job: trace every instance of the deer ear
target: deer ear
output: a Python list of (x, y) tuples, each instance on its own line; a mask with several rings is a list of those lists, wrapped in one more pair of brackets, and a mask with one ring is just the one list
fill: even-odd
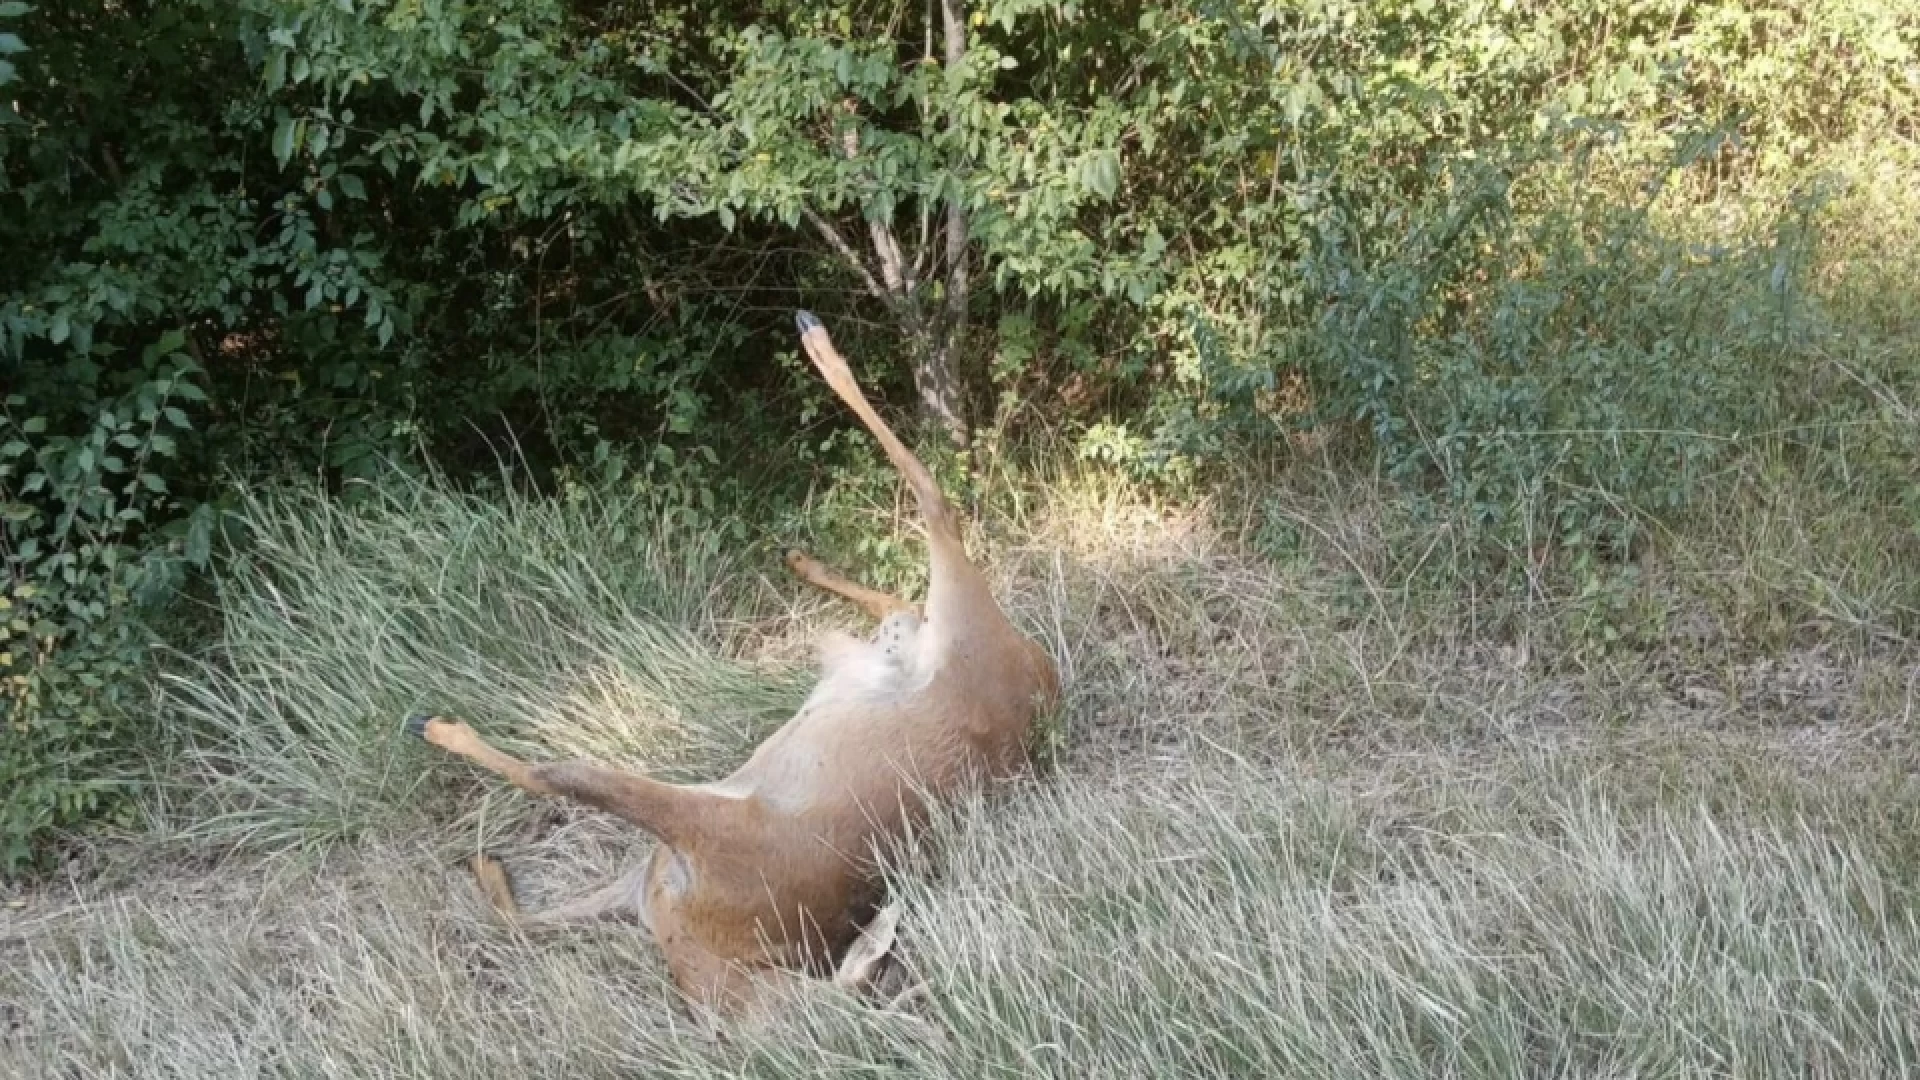
[(824, 330), (824, 326), (820, 319), (809, 311), (803, 309), (796, 311), (795, 318), (796, 325), (801, 335), (804, 336), (814, 330)]
[(871, 987), (886, 970), (886, 962), (896, 942), (901, 907), (896, 902), (881, 909), (849, 947), (837, 969), (833, 981), (836, 986), (856, 993)]

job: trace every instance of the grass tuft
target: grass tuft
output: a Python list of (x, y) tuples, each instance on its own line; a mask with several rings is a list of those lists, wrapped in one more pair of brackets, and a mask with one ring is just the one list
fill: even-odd
[(321, 847), (369, 833), (393, 833), (445, 816), (448, 774), (425, 768), (430, 755), (401, 734), (401, 720), (415, 711), (460, 715), (505, 745), (601, 759), (683, 778), (734, 759), (793, 711), (805, 689), (794, 673), (764, 673), (724, 655), (720, 639), (728, 616), (715, 584), (730, 567), (695, 544), (682, 544), (638, 499), (592, 498), (561, 502), (509, 496), (491, 502), (420, 481), (384, 490), (351, 510), (311, 490), (254, 496), (243, 513), (251, 547), (221, 582), (223, 629), (217, 648), (168, 682), (168, 704), (191, 738), (187, 834), (193, 838), (265, 848)]

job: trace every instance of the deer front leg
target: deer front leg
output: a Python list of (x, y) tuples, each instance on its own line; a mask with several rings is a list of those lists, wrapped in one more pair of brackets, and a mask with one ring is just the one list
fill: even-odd
[(909, 612), (919, 617), (920, 607), (889, 594), (862, 586), (835, 572), (813, 557), (797, 549), (789, 549), (784, 556), (784, 561), (790, 572), (811, 585), (849, 600), (875, 619), (881, 621), (898, 612)]
[(408, 718), (405, 727), (406, 732), (446, 751), (468, 759), (483, 768), (500, 775), (516, 786), (535, 794), (553, 796), (566, 794), (553, 786), (543, 774), (544, 768), (521, 761), (487, 744), (464, 722), (437, 716), (418, 715)]

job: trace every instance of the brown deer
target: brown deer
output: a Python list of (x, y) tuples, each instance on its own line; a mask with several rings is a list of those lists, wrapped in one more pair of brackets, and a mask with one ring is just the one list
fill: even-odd
[(931, 572), (924, 612), (901, 599), (853, 584), (798, 551), (787, 553), (786, 564), (800, 578), (852, 601), (881, 622), (871, 642), (836, 633), (821, 643), (821, 678), (802, 708), (729, 777), (716, 783), (680, 786), (582, 761), (532, 765), (489, 746), (465, 723), (438, 717), (413, 717), (407, 730), (536, 794), (571, 797), (646, 829), (660, 841), (650, 861), (598, 892), (534, 915), (520, 915), (503, 868), (487, 855), (474, 861), (481, 886), (501, 913), (522, 924), (550, 924), (616, 914), (636, 914), (655, 934), (677, 986), (693, 1000), (730, 1012), (750, 1005), (769, 978), (783, 972), (829, 973), (877, 909), (876, 848), (924, 818), (929, 803), (1020, 767), (1032, 719), (1058, 699), (1057, 670), (1044, 650), (1012, 626), (964, 549), (960, 520), (927, 468), (904, 446), (867, 401), (820, 320), (803, 310), (796, 316), (803, 347), (828, 383), (874, 435), (916, 496), (926, 527)]

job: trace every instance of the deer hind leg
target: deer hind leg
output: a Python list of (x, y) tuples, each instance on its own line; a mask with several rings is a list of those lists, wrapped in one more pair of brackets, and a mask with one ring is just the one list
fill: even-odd
[(903, 444), (867, 401), (844, 358), (839, 354), (823, 324), (808, 311), (795, 314), (804, 349), (831, 388), (862, 421), (913, 490), (928, 530), (930, 576), (926, 608), (929, 623), (946, 624), (954, 614), (964, 623), (989, 615), (1000, 617), (984, 579), (966, 557), (958, 515), (925, 465)]
[(532, 913), (525, 913), (518, 904), (511, 877), (501, 860), (489, 854), (478, 854), (472, 860), (471, 869), (482, 892), (496, 911), (509, 922), (520, 928), (543, 928), (582, 923), (611, 917), (637, 917), (645, 922), (645, 912), (641, 897), (647, 866), (643, 863), (614, 882), (578, 898)]
[(534, 794), (567, 797), (608, 812), (648, 831), (668, 845), (683, 850), (696, 850), (752, 824), (743, 816), (752, 813), (745, 800), (669, 784), (587, 762), (573, 761), (545, 764), (526, 763), (485, 743), (466, 723), (437, 716), (418, 716), (408, 719), (405, 730), (434, 745), (465, 758)]
[(784, 561), (790, 572), (811, 585), (849, 600), (876, 620), (883, 621), (897, 613), (904, 612), (919, 615), (919, 606), (892, 595), (860, 585), (835, 572), (816, 559), (797, 549), (789, 549), (784, 556)]

